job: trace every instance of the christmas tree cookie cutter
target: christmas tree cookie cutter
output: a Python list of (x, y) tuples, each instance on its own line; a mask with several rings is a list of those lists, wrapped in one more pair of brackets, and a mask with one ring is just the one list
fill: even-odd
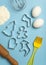
[[(10, 22), (2, 32), (4, 34), (9, 37), (13, 36), (12, 35), (13, 30), (14, 32), (15, 22), (15, 21), (11, 22)], [(10, 27), (11, 27), (11, 28), (10, 29)], [(9, 32), (9, 33), (8, 34), (8, 32)]]

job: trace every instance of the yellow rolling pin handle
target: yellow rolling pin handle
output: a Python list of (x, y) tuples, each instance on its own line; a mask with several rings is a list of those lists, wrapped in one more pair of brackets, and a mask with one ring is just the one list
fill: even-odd
[(32, 55), (29, 60), (27, 65), (33, 65), (34, 59), (35, 54), (38, 48), (41, 47), (42, 43), (42, 38), (38, 37), (36, 37), (36, 39), (34, 41), (34, 49)]

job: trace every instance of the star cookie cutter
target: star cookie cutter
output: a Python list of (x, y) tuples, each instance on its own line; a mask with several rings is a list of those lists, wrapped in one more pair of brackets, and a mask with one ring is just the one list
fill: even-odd
[(26, 26), (29, 27), (31, 26), (31, 18), (26, 14), (23, 15), (21, 20), (25, 22), (26, 22)]

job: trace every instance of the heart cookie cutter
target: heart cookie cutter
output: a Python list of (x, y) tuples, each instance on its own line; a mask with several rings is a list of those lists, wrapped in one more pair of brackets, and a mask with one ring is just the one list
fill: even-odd
[[(8, 48), (11, 49), (15, 49), (16, 45), (17, 47), (16, 39), (15, 38), (11, 38), (8, 43)], [(13, 44), (12, 45), (12, 43), (13, 43)]]

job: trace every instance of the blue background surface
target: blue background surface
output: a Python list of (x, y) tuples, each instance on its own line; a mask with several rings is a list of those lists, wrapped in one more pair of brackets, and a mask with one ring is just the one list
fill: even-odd
[[(41, 36), (43, 38), (43, 42), (41, 48), (39, 49), (38, 50), (35, 56), (34, 65), (46, 65), (46, 0), (27, 0), (26, 7), (26, 8), (20, 11), (19, 12), (15, 11), (10, 2), (10, 0), (0, 0), (0, 6), (3, 5), (4, 5), (9, 9), (11, 16), (10, 18), (4, 25), (0, 26), (0, 44), (1, 44), (9, 51), (11, 56), (18, 61), (19, 65), (27, 65), (27, 63), (32, 53), (33, 49), (33, 42), (36, 36)], [(34, 6), (36, 6), (39, 5), (42, 9), (42, 13), (38, 18), (43, 18), (45, 22), (43, 27), (42, 27), (38, 29), (34, 29), (32, 26), (32, 25), (28, 28), (27, 28), (25, 23), (21, 21), (21, 19), (22, 15), (26, 13), (27, 14), (32, 18), (32, 19), (32, 23), (36, 18), (33, 18), (31, 16), (31, 11)], [(24, 25), (25, 26), (27, 31), (28, 31), (27, 34), (28, 34), (28, 38), (26, 40), (30, 42), (29, 45), (31, 50), (29, 54), (25, 57), (23, 56), (24, 54), (24, 52), (19, 52), (19, 50), (21, 47), (20, 43), (22, 40), (21, 38), (20, 40), (16, 38), (17, 34), (16, 32), (17, 32), (19, 27), (21, 26)], [(16, 48), (13, 50), (8, 48), (8, 39), (9, 41), (10, 37), (5, 36), (2, 32), (5, 28), (8, 23), (13, 21), (14, 19), (16, 22), (15, 28), (13, 34), (14, 32), (13, 37), (15, 37), (18, 44)], [(6, 65), (10, 65), (10, 63), (5, 59), (1, 57), (0, 58), (0, 65), (4, 65), (2, 64)]]

